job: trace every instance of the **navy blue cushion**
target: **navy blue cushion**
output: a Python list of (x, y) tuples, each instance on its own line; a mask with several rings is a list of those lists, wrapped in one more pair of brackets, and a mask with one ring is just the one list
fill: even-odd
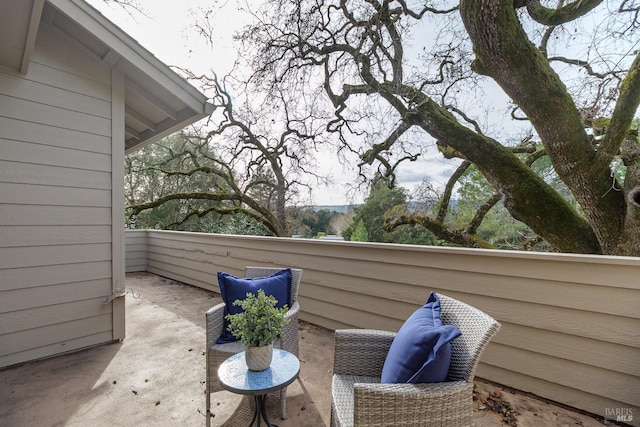
[[(265, 295), (274, 297), (277, 301), (276, 307), (281, 308), (287, 305), (291, 307), (290, 301), (292, 276), (291, 269), (285, 269), (277, 272), (268, 277), (252, 278), (239, 278), (230, 274), (222, 272), (218, 272), (218, 281), (222, 298), (225, 305), (225, 315), (230, 314), (237, 314), (242, 312), (242, 308), (232, 304), (237, 300), (244, 300), (249, 292), (257, 296), (258, 289), (263, 289)], [(216, 343), (221, 344), (238, 341), (232, 333), (228, 331), (228, 322), (225, 318), (223, 331)]]
[(443, 325), (440, 316), (440, 301), (436, 293), (432, 292), (425, 305), (414, 312), (401, 327), (393, 341), (383, 367), (381, 379), (381, 383), (425, 383), (442, 382), (446, 379), (449, 367), (451, 355), (450, 341), (461, 335), (460, 331), (452, 325)]

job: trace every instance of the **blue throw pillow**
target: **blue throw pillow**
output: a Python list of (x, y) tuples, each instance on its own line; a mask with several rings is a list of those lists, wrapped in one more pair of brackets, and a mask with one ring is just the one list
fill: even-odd
[[(287, 305), (291, 307), (290, 300), (292, 276), (291, 269), (285, 269), (275, 273), (268, 277), (252, 278), (239, 278), (230, 274), (222, 272), (218, 272), (218, 281), (222, 298), (225, 305), (225, 315), (230, 314), (237, 314), (242, 312), (242, 308), (232, 304), (237, 300), (242, 300), (246, 298), (246, 294), (250, 292), (256, 295), (259, 289), (264, 290), (265, 295), (274, 297), (277, 301), (276, 307), (281, 308)], [(237, 341), (237, 339), (227, 328), (229, 322), (225, 319), (222, 333), (215, 343), (219, 344), (223, 344)]]
[(452, 325), (443, 325), (440, 316), (440, 302), (436, 293), (432, 292), (425, 305), (414, 312), (401, 327), (393, 341), (383, 367), (381, 379), (381, 383), (425, 383), (442, 382), (446, 379), (449, 367), (451, 355), (450, 341), (461, 335), (460, 331)]

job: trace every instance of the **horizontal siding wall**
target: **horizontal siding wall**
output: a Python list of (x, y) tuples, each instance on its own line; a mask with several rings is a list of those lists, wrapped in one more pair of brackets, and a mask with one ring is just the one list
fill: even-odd
[(631, 408), (640, 415), (640, 264), (640, 259), (558, 254), (548, 254), (296, 239), (235, 236), (148, 230), (147, 235), (147, 271), (217, 292), (216, 271), (223, 271), (238, 274), (248, 265), (285, 266), (302, 268), (304, 272), (300, 291), (301, 319), (331, 329), (354, 327), (397, 330), (408, 316), (425, 301), (429, 292), (433, 290), (464, 301), (485, 311), (501, 322), (502, 328), (483, 356), (478, 376), (600, 415), (610, 408)]
[(7, 366), (110, 341), (112, 341), (112, 305), (101, 305), (112, 289), (112, 259), (111, 70), (66, 36), (42, 22), (27, 76), (6, 70), (0, 71), (0, 367)]
[(127, 230), (125, 237), (125, 269), (127, 273), (134, 272), (142, 272), (146, 271), (147, 265), (147, 245), (146, 232), (143, 230)]

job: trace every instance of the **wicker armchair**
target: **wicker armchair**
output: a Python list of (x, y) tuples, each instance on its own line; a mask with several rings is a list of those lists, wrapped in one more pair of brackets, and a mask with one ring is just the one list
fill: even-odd
[(423, 384), (380, 384), (381, 372), (389, 349), (396, 334), (391, 332), (358, 329), (348, 330), (337, 330), (335, 336), (334, 372), (332, 386), (331, 426), (446, 426), (457, 427), (473, 425), (473, 380), (480, 357), (487, 344), (500, 328), (500, 324), (488, 315), (473, 307), (444, 295), (439, 295), (442, 309), (441, 316), (443, 323), (455, 325), (463, 334), (451, 342), (451, 362), (446, 382)]
[[(237, 342), (222, 344), (216, 344), (216, 340), (220, 335), (224, 327), (225, 304), (223, 302), (209, 309), (206, 314), (206, 424), (210, 426), (211, 393), (223, 390), (219, 383), (217, 373), (219, 365), (230, 356), (245, 350), (244, 344)], [(284, 328), (282, 337), (274, 343), (274, 347), (288, 351), (298, 357), (299, 353), (298, 326), (298, 317), (300, 306), (297, 300), (299, 286), (301, 281), (302, 269), (291, 269), (292, 273), (291, 296), (291, 304), (285, 317), (291, 320)], [(245, 277), (266, 277), (281, 270), (283, 268), (263, 267), (245, 267)], [(276, 392), (281, 401), (281, 418), (286, 419), (286, 388)]]

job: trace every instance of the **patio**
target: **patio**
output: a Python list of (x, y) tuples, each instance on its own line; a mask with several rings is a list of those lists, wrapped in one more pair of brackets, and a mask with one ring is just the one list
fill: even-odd
[[(10, 368), (0, 371), (0, 418), (2, 425), (11, 427), (66, 426), (204, 426), (204, 311), (221, 300), (211, 292), (148, 273), (134, 273), (126, 275), (127, 335), (124, 341)], [(328, 426), (330, 415), (330, 389), (333, 347), (332, 332), (302, 321), (300, 341), (301, 378), (290, 386), (288, 394), (288, 419), (278, 420), (275, 404), (271, 406), (272, 419), (282, 427)], [(477, 380), (476, 426), (516, 425), (521, 426), (594, 426), (607, 425), (589, 416)], [(226, 391), (212, 395), (213, 426), (243, 426), (249, 424), (246, 401)]]

